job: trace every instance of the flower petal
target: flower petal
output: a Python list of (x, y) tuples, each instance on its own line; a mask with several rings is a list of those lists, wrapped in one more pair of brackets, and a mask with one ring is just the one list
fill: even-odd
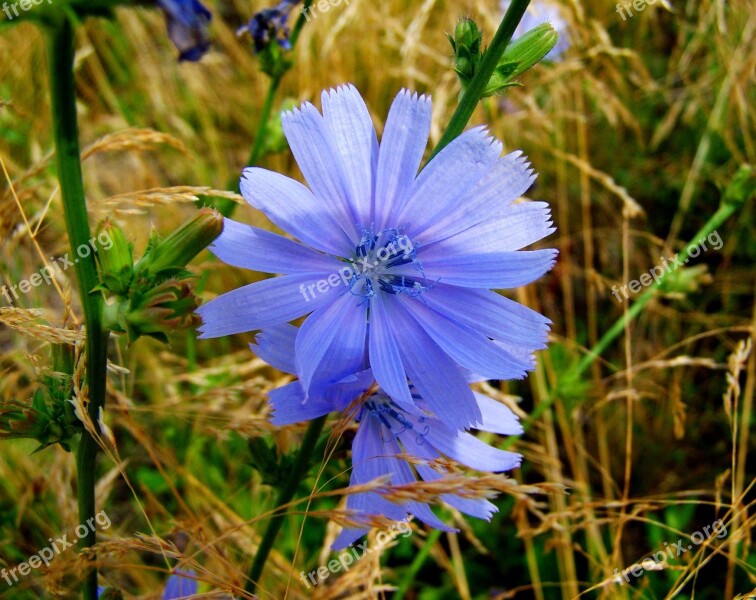
[(270, 420), (272, 424), (280, 426), (311, 420), (323, 416), (337, 409), (334, 404), (323, 397), (305, 402), (304, 390), (298, 380), (272, 390), (268, 394), (269, 399), (272, 409)]
[(460, 463), (476, 470), (496, 472), (506, 471), (519, 467), (522, 458), (520, 454), (496, 449), (490, 446), (469, 433), (457, 431), (451, 431), (436, 427), (431, 428), (426, 438), (438, 451)]
[(283, 113), (281, 117), (283, 130), (295, 159), (311, 190), (328, 212), (334, 216), (341, 230), (345, 232), (351, 243), (351, 251), (358, 244), (362, 232), (357, 227), (358, 217), (350, 202), (350, 198), (347, 179), (337, 149), (332, 142), (327, 126), (323, 117), (311, 103), (306, 102), (299, 108)]
[(334, 410), (346, 410), (355, 400), (361, 396), (371, 387), (374, 382), (372, 371), (369, 369), (345, 377), (325, 390), (325, 395), (336, 408)]
[(365, 369), (367, 325), (367, 308), (359, 305), (359, 299), (346, 292), (338, 299), (313, 312), (304, 322), (298, 332), (295, 345), (297, 372), (308, 397), (317, 391), (313, 388), (313, 381), (318, 381), (320, 390), (347, 375), (356, 373)]
[[(525, 202), (510, 206), (494, 216), (461, 232), (432, 245), (435, 251), (449, 255), (473, 254), (519, 250), (553, 233), (555, 229), (552, 225), (549, 204), (542, 202)], [(426, 245), (425, 250), (430, 248)]]
[[(451, 506), (464, 513), (483, 520), (490, 521), (493, 514), (498, 513), (498, 508), (492, 503), (482, 498), (467, 498), (452, 494), (443, 494), (438, 497)], [(429, 482), (436, 481), (444, 476), (429, 466), (418, 464), (415, 467), (422, 479)]]
[(410, 238), (415, 239), (430, 226), (440, 220), (445, 221), (444, 215), (461, 200), (490, 169), (496, 162), (502, 150), (502, 144), (491, 137), (483, 127), (477, 127), (463, 133), (443, 149), (419, 174), (402, 205), (395, 216), (393, 226), (398, 227), (408, 225), (406, 233)]
[(349, 84), (322, 93), (323, 116), (332, 143), (342, 163), (348, 197), (356, 218), (355, 222), (366, 228), (370, 227), (374, 219), (373, 212), (373, 204), (375, 177), (378, 160), (378, 141), (373, 123), (364, 101), (355, 87)]
[(473, 226), (486, 221), (501, 212), (520, 196), (526, 192), (536, 178), (527, 160), (519, 150), (491, 162), (473, 166), (473, 171), (478, 176), (469, 182), (468, 186), (457, 191), (445, 204), (444, 211), (436, 213), (433, 219), (429, 219), (423, 227), (419, 228), (413, 238), (422, 247), (464, 231)]
[(442, 350), (460, 366), (470, 370), (488, 379), (513, 379), (522, 378), (531, 367), (531, 363), (521, 361), (504, 350), (475, 329), (459, 323), (413, 299), (404, 302), (408, 311)]
[(250, 344), (251, 350), (267, 363), (280, 371), (291, 374), (297, 373), (294, 358), (294, 348), (298, 329), (287, 323), (267, 327), (255, 336), (255, 343)]
[(196, 579), (197, 575), (193, 570), (176, 570), (169, 578), (161, 600), (174, 600), (190, 598), (198, 593), (198, 583)]
[(255, 167), (245, 168), (240, 183), (241, 193), (252, 206), (262, 211), (274, 224), (311, 247), (340, 256), (348, 256), (355, 247), (354, 243), (344, 231), (336, 215), (323, 207), (323, 202), (318, 200), (309, 189), (298, 182), (278, 173)]
[(386, 453), (381, 429), (382, 425), (368, 412), (362, 420), (352, 445), (353, 484), (362, 485), (378, 478), (386, 476), (389, 472), (385, 457)]
[(198, 308), (196, 312), (202, 317), (203, 323), (198, 329), (201, 339), (218, 337), (256, 330), (290, 321), (314, 310), (336, 298), (343, 291), (332, 287), (312, 298), (306, 293), (308, 286), (314, 288), (318, 281), (325, 280), (329, 273), (308, 273), (271, 278), (247, 285), (219, 296)]
[[(361, 537), (370, 531), (370, 527), (362, 528), (358, 528), (344, 527), (334, 541), (331, 547), (332, 551), (338, 551), (350, 546)], [(367, 494), (356, 494), (347, 498), (347, 507), (350, 511), (361, 512), (371, 512), (355, 504), (360, 501), (365, 502)], [(356, 496), (363, 497), (358, 500), (355, 498)]]
[(391, 227), (397, 227), (397, 223), (392, 223), (393, 215), (400, 211), (417, 175), (429, 137), (432, 117), (432, 106), (431, 99), (428, 95), (419, 96), (403, 89), (394, 99), (387, 118), (380, 146), (376, 180), (375, 203), (375, 223), (378, 231)]
[[(386, 444), (386, 451), (389, 455), (386, 458), (388, 469), (391, 474), (391, 484), (401, 486), (416, 483), (417, 479), (409, 465), (402, 459), (396, 457), (401, 454), (401, 450), (393, 436), (388, 436)], [(400, 505), (420, 520), (430, 526), (445, 532), (456, 532), (457, 530), (448, 526), (435, 515), (428, 504), (424, 502), (414, 501), (409, 501)]]
[[(551, 269), (555, 263), (557, 250), (550, 249), (450, 256), (435, 249), (440, 245), (435, 245), (418, 254), (425, 276), (430, 280), (463, 287), (504, 289), (522, 286), (530, 283), (539, 278)], [(417, 271), (414, 265), (409, 264), (395, 268), (396, 273), (417, 278)]]
[(489, 290), (464, 288), (438, 283), (429, 291), (423, 295), (423, 301), (431, 308), (483, 333), (487, 337), (534, 350), (544, 348), (548, 332), (550, 320), (531, 309), (495, 292)]
[(392, 333), (382, 294), (378, 293), (374, 296), (371, 302), (369, 338), (369, 357), (372, 370), (377, 382), (386, 393), (400, 406), (413, 413), (417, 413), (407, 380), (407, 376), (404, 368), (395, 337)]
[(335, 258), (320, 253), (282, 236), (226, 218), (225, 217), (223, 231), (210, 247), (211, 251), (224, 262), (234, 266), (268, 273), (285, 274), (332, 270), (336, 272), (343, 264)]
[(386, 298), (387, 313), (407, 376), (432, 411), (441, 421), (454, 429), (462, 429), (473, 426), (480, 421), (481, 415), (472, 393), (460, 369), (449, 356), (439, 348), (433, 340), (410, 315), (400, 301), (395, 296)]
[(482, 414), (482, 420), (476, 427), (478, 430), (507, 435), (518, 435), (523, 434), (524, 430), (518, 418), (512, 410), (502, 403), (495, 400), (487, 395), (475, 392), (475, 396)]
[[(362, 485), (382, 477), (389, 475), (388, 464), (385, 459), (386, 451), (381, 433), (381, 424), (371, 415), (366, 415), (360, 424), (352, 445), (352, 474), (350, 478), (350, 486)], [(360, 512), (367, 519), (374, 515), (381, 515), (396, 520), (400, 520), (406, 516), (406, 510), (401, 506), (391, 503), (375, 492), (365, 492), (357, 494), (351, 494), (347, 499), (347, 508), (358, 513), (354, 518), (358, 521)], [(369, 528), (344, 528), (332, 546), (335, 551), (345, 547), (365, 533), (369, 532)]]

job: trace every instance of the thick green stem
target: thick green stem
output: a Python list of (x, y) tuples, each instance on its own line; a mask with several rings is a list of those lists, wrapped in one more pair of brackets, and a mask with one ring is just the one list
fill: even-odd
[(531, 0), (513, 0), (493, 38), (491, 44), (485, 52), (481, 60), (477, 71), (474, 75), (467, 89), (462, 96), (458, 105), (443, 135), (432, 152), (428, 162), (448, 144), (462, 133), (476, 108), (516, 28), (520, 22)]
[[(76, 268), (86, 327), (86, 374), (89, 401), (88, 412), (95, 426), (105, 399), (107, 358), (107, 333), (101, 324), (102, 297), (91, 292), (99, 284), (94, 256), (91, 252), (84, 258), (76, 250), (87, 246), (91, 237), (81, 171), (74, 74), (74, 31), (69, 19), (62, 19), (48, 31), (48, 63), (57, 170), (60, 186), (66, 224), (72, 256), (76, 257)], [(77, 462), (79, 523), (86, 523), (95, 516), (95, 464), (98, 445), (88, 432), (84, 432), (78, 449)], [(97, 600), (97, 569), (93, 567), (87, 569), (84, 577), (83, 596), (85, 600)], [(81, 541), (81, 547), (88, 548), (96, 543), (95, 531), (90, 531)]]
[[(315, 446), (326, 421), (326, 417), (324, 416), (312, 421), (307, 430), (295, 462), (283, 487), (279, 492), (276, 503), (276, 507), (284, 506), (291, 501), (300, 483), (308, 470)], [(274, 515), (269, 522), (248, 575), (245, 591), (252, 595), (255, 591), (269, 554), (287, 513), (283, 510)]]

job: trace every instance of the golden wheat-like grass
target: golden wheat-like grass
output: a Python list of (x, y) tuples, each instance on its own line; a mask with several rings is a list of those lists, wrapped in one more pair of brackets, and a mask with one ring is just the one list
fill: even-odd
[[(743, 245), (752, 244), (753, 208), (747, 207), (723, 229), (717, 270), (696, 280), (711, 300), (698, 304), (688, 292), (653, 300), (643, 314), (593, 366), (579, 389), (563, 394), (515, 445), (528, 467), (513, 474), (463, 479), (454, 468), (440, 481), (384, 490), (380, 481), (368, 485), (393, 497), (433, 501), (442, 490), (483, 498), (498, 493), (512, 503), (511, 516), (495, 522), (527, 565), (526, 584), (481, 590), (464, 568), (470, 552), (494, 561), (480, 528), (445, 508), (460, 533), (434, 537), (414, 521), (410, 555), (423, 552), (453, 598), (630, 598), (649, 592), (648, 578), (668, 577), (667, 599), (692, 592), (713, 560), (723, 570), (722, 598), (754, 597), (737, 582), (756, 583), (752, 564), (754, 518), (752, 452), (756, 366), (753, 268), (742, 267)], [(702, 215), (712, 214), (734, 165), (755, 161), (754, 124), (755, 13), (749, 1), (690, 0), (657, 3), (623, 23), (611, 2), (564, 0), (574, 44), (565, 62), (536, 67), (505, 98), (483, 101), (472, 121), (487, 124), (508, 150), (524, 148), (540, 176), (529, 197), (550, 202), (558, 231), (546, 244), (560, 248), (559, 264), (546, 279), (515, 293), (513, 297), (553, 319), (552, 351), (540, 353), (537, 369), (526, 382), (483, 388), (524, 418), (552, 394), (573, 360), (584, 355), (629, 305), (615, 302), (610, 288), (635, 278), (682, 245)], [(245, 598), (246, 571), (274, 505), (274, 495), (230, 448), (244, 448), (246, 440), (263, 436), (284, 453), (296, 449), (303, 427), (273, 428), (264, 394), (289, 380), (249, 353), (249, 336), (208, 343), (174, 335), (168, 348), (146, 339), (127, 349), (123, 340), (111, 339), (108, 407), (102, 420), (113, 432), (102, 443), (97, 497), (114, 524), (100, 533), (97, 551), (104, 580), (154, 599), (174, 563), (193, 568), (205, 589)], [(84, 175), (93, 224), (114, 212), (140, 253), (152, 226), (167, 232), (194, 210), (197, 199), (217, 196), (239, 203), (237, 218), (262, 227), (271, 225), (228, 188), (246, 164), (269, 82), (235, 29), (264, 2), (207, 0), (213, 11), (214, 50), (200, 64), (177, 64), (158, 11), (120, 8), (113, 23), (93, 18), (78, 30), (77, 87)], [(287, 74), (277, 99), (317, 100), (322, 89), (349, 81), (361, 89), (380, 132), (392, 98), (404, 86), (434, 95), (432, 143), (438, 141), (459, 97), (445, 34), (462, 15), (475, 17), (490, 37), (500, 17), (495, 0), (351, 1), (321, 14), (303, 30), (293, 70)], [(42, 35), (27, 24), (5, 30), (0, 37), (0, 133), (0, 156), (7, 171), (0, 183), (0, 285), (13, 285), (68, 250), (53, 157)], [(386, 562), (396, 542), (376, 546), (380, 522), (369, 538), (375, 552), (309, 590), (298, 575), (332, 559), (327, 547), (350, 517), (340, 497), (350, 474), (326, 471), (341, 458), (354, 427), (351, 418), (331, 419), (332, 438), (306, 480), (312, 494), (292, 502), (285, 540), (271, 553), (259, 598), (388, 599), (406, 571)], [(13, 506), (14, 529), (3, 529), (0, 568), (38, 551), (38, 541), (59, 535), (77, 524), (73, 457), (57, 447), (30, 457), (31, 443), (5, 441), (0, 448), (0, 506)], [(38, 367), (48, 362), (48, 344), (80, 344), (83, 334), (72, 272), (0, 312), (0, 398), (28, 401), (36, 387)], [(653, 525), (669, 543), (691, 533), (662, 521), (661, 514), (693, 504), (704, 507), (728, 526), (727, 538), (706, 540), (688, 559), (645, 574), (633, 588), (616, 582), (656, 549), (643, 536)], [(87, 556), (70, 552), (14, 592), (69, 598)], [(206, 299), (259, 277), (223, 266), (205, 255), (193, 265)], [(265, 155), (261, 165), (300, 178), (289, 152)], [(75, 400), (85, 422), (86, 387), (77, 369)], [(311, 547), (310, 526), (326, 530), (319, 548)], [(225, 465), (221, 475), (210, 467), (209, 456)], [(676, 136), (682, 129), (694, 132), (683, 144)], [(186, 453), (174, 447), (188, 437)]]

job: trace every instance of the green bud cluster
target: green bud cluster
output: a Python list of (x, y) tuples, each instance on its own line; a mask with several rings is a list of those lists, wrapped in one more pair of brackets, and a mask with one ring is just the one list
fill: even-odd
[[(553, 49), (558, 40), (558, 34), (550, 24), (544, 23), (527, 32), (508, 45), (486, 87), (482, 97), (488, 97), (499, 94), (509, 87), (521, 85), (515, 80), (521, 75), (540, 61)], [(482, 45), (483, 35), (476, 23), (468, 18), (459, 21), (455, 29), (454, 36), (448, 36), (454, 52), (455, 70), (459, 77), (463, 94), (469, 85), (476, 73), (484, 52)]]
[(72, 379), (74, 356), (74, 347), (67, 345), (52, 345), (53, 371), (43, 376), (39, 386), (28, 403), (13, 400), (0, 402), (0, 439), (34, 439), (40, 444), (34, 453), (55, 444), (60, 444), (67, 451), (71, 451), (70, 440), (83, 430), (83, 425), (76, 416), (72, 402)]
[(163, 239), (153, 230), (145, 254), (134, 265), (133, 248), (117, 225), (109, 221), (104, 222), (100, 230), (107, 233), (113, 241), (111, 250), (97, 254), (101, 284), (98, 288), (108, 296), (104, 312), (106, 326), (112, 331), (127, 334), (130, 343), (142, 336), (149, 336), (167, 342), (167, 334), (173, 330), (190, 328), (199, 324), (195, 311), (199, 305), (199, 300), (195, 295), (190, 279), (194, 276), (186, 269), (186, 265), (215, 240), (222, 231), (223, 217), (216, 210), (206, 208)]

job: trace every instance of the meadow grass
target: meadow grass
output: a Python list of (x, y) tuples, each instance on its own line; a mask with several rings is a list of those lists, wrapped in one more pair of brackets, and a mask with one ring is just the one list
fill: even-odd
[[(513, 442), (482, 433), (482, 439), (522, 452), (524, 465), (511, 476), (481, 476), (471, 491), (482, 495), (498, 491), (499, 512), (490, 523), (466, 519), (447, 507), (442, 511), (462, 532), (442, 535), (413, 522), (414, 534), (379, 546), (352, 566), (308, 590), (299, 577), (332, 559), (329, 547), (346, 516), (341, 494), (349, 478), (348, 443), (354, 428), (332, 417), (258, 585), (259, 598), (569, 599), (574, 598), (744, 598), (756, 596), (756, 553), (754, 549), (754, 436), (756, 244), (752, 201), (716, 229), (723, 243), (694, 259), (576, 376), (576, 368), (643, 292), (618, 302), (611, 288), (625, 286), (683, 248), (715, 212), (739, 165), (756, 162), (754, 131), (755, 10), (747, 0), (661, 0), (623, 21), (613, 4), (597, 0), (564, 0), (573, 44), (564, 61), (536, 66), (503, 96), (483, 100), (470, 124), (485, 123), (508, 150), (523, 149), (540, 175), (528, 198), (550, 202), (558, 232), (540, 244), (561, 250), (553, 272), (512, 296), (553, 320), (549, 349), (539, 353), (537, 369), (525, 380), (482, 385), (525, 419), (539, 411), (525, 435)], [(242, 595), (250, 563), (275, 504), (276, 492), (254, 467), (251, 440), (265, 440), (282, 455), (296, 450), (304, 428), (270, 425), (265, 393), (288, 379), (250, 353), (251, 334), (200, 342), (191, 333), (174, 335), (169, 346), (145, 338), (128, 347), (125, 338), (112, 338), (106, 416), (114, 440), (104, 439), (97, 471), (98, 510), (106, 510), (113, 526), (98, 535), (100, 578), (135, 597), (156, 598), (175, 562), (197, 571), (202, 591)], [(84, 180), (92, 224), (108, 216), (120, 223), (140, 252), (153, 226), (166, 233), (196, 212), (195, 204), (222, 196), (237, 204), (236, 218), (270, 229), (265, 217), (242, 202), (233, 185), (250, 153), (269, 81), (237, 29), (262, 2), (207, 1), (213, 12), (213, 50), (198, 64), (177, 64), (158, 11), (119, 8), (116, 20), (90, 19), (77, 32), (76, 75)], [(465, 14), (476, 19), (489, 41), (500, 19), (497, 2), (426, 0), (421, 2), (353, 0), (330, 8), (306, 24), (295, 51), (295, 66), (283, 79), (273, 108), (318, 98), (321, 89), (352, 81), (364, 96), (380, 132), (393, 96), (404, 86), (434, 96), (430, 149), (439, 140), (459, 98), (446, 35)], [(25, 23), (0, 32), (0, 285), (15, 285), (69, 250), (54, 166), (43, 38), (37, 27)], [(35, 454), (36, 443), (5, 439), (0, 445), (0, 569), (23, 561), (78, 524), (73, 457), (57, 445)], [(0, 402), (27, 401), (50, 369), (51, 344), (73, 344), (80, 362), (82, 312), (71, 271), (0, 309)], [(0, 578), (0, 598), (72, 598), (87, 557), (72, 550), (8, 589)], [(262, 277), (227, 266), (206, 252), (192, 264), (204, 300)], [(301, 178), (274, 118), (259, 165)], [(640, 566), (641, 561), (717, 523), (722, 530), (663, 564)], [(422, 499), (435, 491), (418, 486), (403, 492)]]

